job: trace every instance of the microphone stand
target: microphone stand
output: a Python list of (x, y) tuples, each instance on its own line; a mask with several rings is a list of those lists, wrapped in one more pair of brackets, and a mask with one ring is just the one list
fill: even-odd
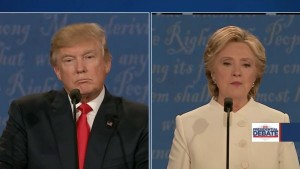
[(79, 169), (79, 165), (78, 160), (79, 162), (78, 156), (77, 143), (78, 145), (77, 138), (77, 133), (76, 118), (76, 100), (74, 99), (72, 100), (73, 110), (74, 126), (74, 132), (75, 130), (74, 137), (75, 135), (74, 141), (75, 139), (75, 144), (74, 146), (76, 147), (74, 147), (76, 159), (75, 165), (75, 169)]
[(230, 116), (230, 108), (227, 108), (226, 113), (227, 111), (227, 134), (226, 149), (226, 169), (229, 169), (229, 144), (230, 132), (229, 128)]
[(224, 99), (224, 111), (227, 112), (227, 134), (226, 139), (227, 137), (226, 144), (226, 169), (229, 169), (229, 147), (230, 143), (229, 145), (230, 131), (230, 112), (232, 111), (233, 103), (232, 98), (228, 98), (228, 97)]
[(82, 95), (81, 97), (80, 90), (78, 89), (74, 89), (72, 90), (71, 90), (69, 95), (70, 95), (71, 100), (73, 108), (74, 128), (74, 142), (75, 158), (75, 169), (79, 169), (79, 163), (77, 162), (79, 162), (77, 143), (78, 145), (77, 138), (77, 134), (76, 117), (77, 110), (76, 108), (76, 104), (80, 102)]

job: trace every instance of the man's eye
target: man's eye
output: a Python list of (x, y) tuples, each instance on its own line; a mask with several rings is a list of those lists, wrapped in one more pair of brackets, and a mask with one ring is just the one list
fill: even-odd
[(64, 58), (63, 61), (64, 62), (66, 63), (71, 62), (75, 59), (72, 58)]
[(90, 59), (96, 57), (93, 55), (87, 55), (89, 56), (85, 56), (85, 58)]

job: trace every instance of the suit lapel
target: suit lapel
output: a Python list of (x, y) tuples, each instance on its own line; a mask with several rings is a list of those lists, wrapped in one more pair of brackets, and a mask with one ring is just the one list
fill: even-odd
[(58, 149), (60, 158), (61, 159), (62, 169), (75, 169), (76, 160), (76, 156), (77, 154), (75, 150), (77, 150), (75, 146), (75, 138), (76, 140), (74, 127), (75, 127), (69, 100), (68, 99), (67, 93), (63, 90), (63, 91), (57, 93), (57, 94), (51, 106), (51, 111), (49, 114), (49, 116), (57, 144)]
[[(97, 168), (97, 169), (103, 166), (103, 159), (107, 154), (106, 150), (105, 150), (108, 145), (110, 141), (109, 139), (113, 133), (114, 129), (112, 128), (108, 128), (106, 122), (107, 124), (107, 118), (106, 120), (107, 115), (117, 115), (118, 117), (117, 111), (118, 103), (118, 99), (113, 98), (106, 90), (106, 94), (104, 99), (98, 111), (93, 124), (89, 140), (86, 156), (85, 169), (93, 169)], [(109, 151), (109, 146), (108, 149)]]

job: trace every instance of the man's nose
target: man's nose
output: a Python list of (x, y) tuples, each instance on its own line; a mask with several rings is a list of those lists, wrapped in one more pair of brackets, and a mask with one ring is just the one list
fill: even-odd
[(83, 59), (77, 59), (76, 69), (77, 73), (87, 72), (86, 71), (86, 67), (85, 63)]

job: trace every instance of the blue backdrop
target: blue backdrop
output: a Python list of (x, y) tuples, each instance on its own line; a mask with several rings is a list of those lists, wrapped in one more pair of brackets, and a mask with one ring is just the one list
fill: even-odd
[(1, 79), (0, 84), (0, 134), (6, 124), (8, 106), (13, 99), (29, 94), (62, 88), (61, 82), (57, 80), (53, 70), (49, 63), (49, 57), (50, 41), (52, 36), (59, 28), (68, 24), (80, 22), (95, 22), (103, 26), (107, 33), (108, 45), (113, 57), (111, 71), (106, 80), (106, 85), (111, 93), (117, 95), (136, 101), (143, 103), (148, 104), (149, 72), (149, 40), (149, 17), (149, 13), (53, 13), (0, 13), (0, 75)]
[[(269, 106), (288, 113), (292, 122), (300, 122), (299, 108), (300, 96), (300, 34), (297, 26), (300, 25), (300, 15), (234, 15), (207, 15), (154, 15), (152, 19), (152, 135), (152, 155), (153, 169), (162, 169), (166, 167), (169, 151), (173, 137), (175, 116), (207, 103), (210, 98), (207, 87), (202, 60), (202, 55), (207, 38), (217, 29), (226, 25), (236, 25), (248, 29), (260, 38), (266, 48), (267, 56), (267, 69), (260, 88), (257, 100)], [(108, 37), (108, 44), (113, 56), (112, 69), (106, 83), (112, 94), (125, 96), (125, 97), (139, 102), (148, 103), (149, 75), (149, 22), (149, 13), (40, 13), (0, 13), (0, 74), (1, 78), (0, 85), (0, 131), (2, 131), (7, 119), (7, 112), (8, 106), (12, 99), (29, 94), (61, 88), (61, 83), (57, 80), (51, 67), (48, 62), (51, 35), (59, 28), (70, 23), (81, 22), (96, 22), (105, 27)], [(298, 153), (300, 152), (299, 143), (296, 143)]]
[[(158, 14), (152, 16), (152, 123), (152, 157), (153, 169), (161, 169), (166, 168), (174, 131), (176, 115), (181, 114), (208, 103), (211, 97), (208, 92), (202, 56), (207, 40), (212, 33), (223, 26), (234, 25), (242, 27), (250, 31), (257, 36), (262, 42), (266, 49), (267, 61), (267, 68), (258, 94), (256, 100), (269, 106), (289, 114), (291, 122), (300, 122), (299, 106), (300, 100), (300, 36), (299, 28), (300, 22), (300, 15), (285, 15), (245, 14), (241, 15), (237, 14), (208, 14), (192, 15), (188, 14), (180, 15), (164, 15)], [(300, 152), (300, 146), (298, 142), (296, 142), (298, 157)]]
[(11, 12), (20, 11), (26, 11), (30, 12), (35, 11), (72, 11), (76, 12), (81, 11), (92, 11), (90, 12), (104, 11), (108, 12), (115, 11), (123, 11), (127, 12), (134, 11), (157, 12), (161, 11), (168, 12), (184, 12), (188, 11), (215, 12), (274, 12), (272, 11), (281, 12), (292, 12), (299, 11), (300, 2), (296, 0), (250, 0), (246, 1), (240, 0), (193, 0), (159, 0), (155, 1), (151, 0), (62, 0), (15, 0), (0, 0), (0, 11), (7, 11)]

